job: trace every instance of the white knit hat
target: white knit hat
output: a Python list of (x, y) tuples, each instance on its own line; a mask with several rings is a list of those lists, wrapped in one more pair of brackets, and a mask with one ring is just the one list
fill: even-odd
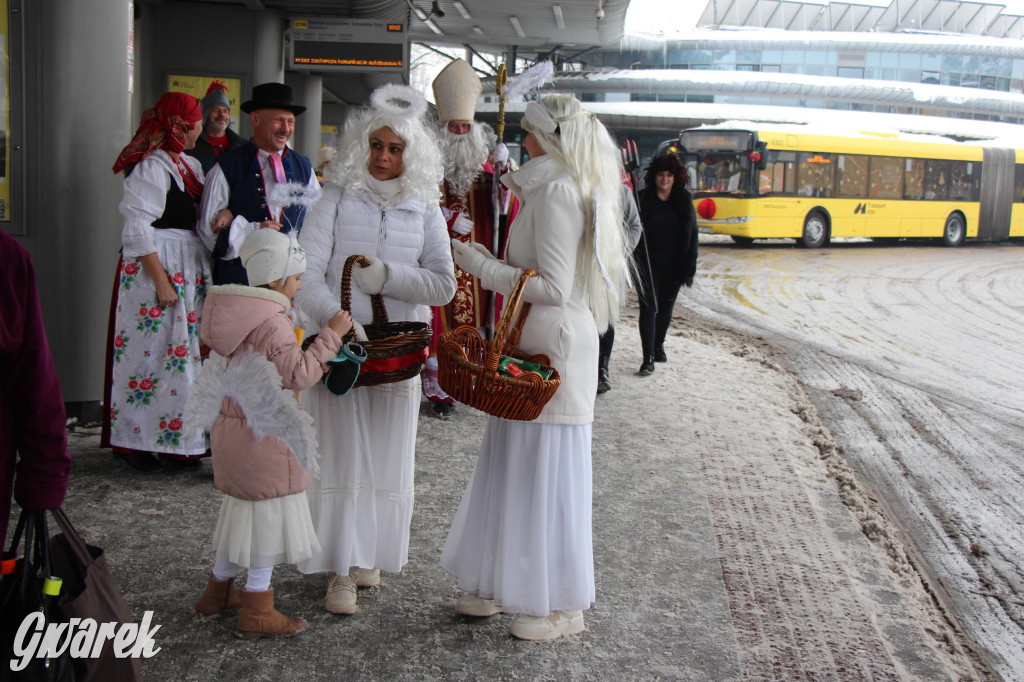
[(482, 84), (474, 69), (464, 60), (460, 58), (454, 60), (442, 70), (434, 80), (432, 85), (439, 121), (459, 120), (473, 120), (478, 100), (482, 90)]
[(306, 259), (304, 251), (294, 238), (294, 234), (283, 234), (275, 230), (267, 228), (256, 230), (248, 236), (239, 250), (239, 255), (246, 270), (250, 286), (258, 286), (277, 281), (283, 282), (287, 276), (303, 273), (306, 268)]

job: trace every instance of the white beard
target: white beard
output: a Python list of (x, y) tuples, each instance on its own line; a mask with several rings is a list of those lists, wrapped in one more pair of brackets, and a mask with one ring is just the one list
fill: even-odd
[(440, 133), (440, 144), (444, 162), (444, 177), (458, 196), (463, 197), (468, 193), (474, 181), (482, 170), (481, 166), (486, 160), (489, 152), (483, 128), (474, 121), (470, 121), (470, 132), (463, 135), (452, 134), (447, 128), (447, 122), (441, 122)]

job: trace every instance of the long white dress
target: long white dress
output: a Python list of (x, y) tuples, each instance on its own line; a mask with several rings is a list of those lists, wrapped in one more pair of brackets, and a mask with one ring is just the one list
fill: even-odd
[(556, 610), (585, 610), (595, 601), (591, 516), (592, 492), (591, 438), (598, 349), (597, 329), (575, 274), (584, 226), (583, 202), (574, 183), (553, 159), (542, 155), (503, 179), (522, 201), (520, 213), (510, 229), (505, 262), (490, 260), (478, 275), (484, 287), (507, 295), (526, 267), (537, 272), (524, 289), (523, 300), (532, 304), (518, 347), (526, 353), (546, 353), (562, 378), (561, 386), (535, 422), (520, 422), (489, 418), (477, 463), (452, 524), (439, 563), (457, 577), (459, 588), (496, 600), (505, 612), (544, 617)]
[[(117, 298), (112, 352), (113, 356), (110, 414), (112, 445), (142, 451), (201, 456), (209, 446), (204, 431), (184, 428), (182, 417), (189, 389), (201, 370), (199, 330), (207, 285), (213, 278), (208, 251), (191, 229), (155, 229), (151, 224), (163, 215), (166, 197), (174, 182), (181, 191), (184, 185), (170, 157), (160, 149), (139, 162), (124, 182), (124, 198), (119, 208), (125, 219), (122, 238), (123, 256)], [(159, 307), (155, 285), (137, 259), (155, 251), (179, 297), (174, 305), (164, 308)], [(189, 164), (198, 177), (204, 178), (197, 160), (183, 155), (180, 160)]]
[[(414, 461), (420, 391), (418, 378), (375, 387), (360, 387), (341, 397), (331, 395), (321, 383), (302, 393), (300, 405), (313, 416), (320, 448), (320, 476), (306, 491), (322, 552), (297, 566), (302, 573), (334, 572), (346, 575), (352, 566), (398, 572), (408, 560), (409, 531), (414, 502)], [(363, 191), (342, 192), (330, 185), (307, 218), (299, 241), (307, 255), (307, 271), (295, 304), (319, 326), (339, 310), (339, 286), (343, 263), (352, 253), (380, 257), (388, 266), (390, 276), (382, 292), (390, 320), (429, 321), (431, 305), (443, 305), (452, 299), (456, 284), (446, 226), (438, 205), (422, 199), (404, 199), (387, 190), (398, 188), (398, 180), (375, 184), (376, 198)], [(368, 324), (372, 319), (369, 297), (352, 284), (352, 314), (357, 323)], [(380, 206), (381, 195), (391, 200)]]

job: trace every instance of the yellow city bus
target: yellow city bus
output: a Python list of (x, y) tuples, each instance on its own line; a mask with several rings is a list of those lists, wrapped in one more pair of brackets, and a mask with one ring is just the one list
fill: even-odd
[(744, 129), (723, 125), (684, 130), (678, 142), (702, 233), (729, 235), (741, 245), (763, 238), (793, 238), (806, 248), (819, 248), (835, 237), (906, 238), (935, 238), (948, 246), (959, 246), (966, 237), (994, 242), (1024, 235), (1024, 149), (991, 148), (928, 136), (892, 132), (833, 134), (804, 125), (777, 125)]

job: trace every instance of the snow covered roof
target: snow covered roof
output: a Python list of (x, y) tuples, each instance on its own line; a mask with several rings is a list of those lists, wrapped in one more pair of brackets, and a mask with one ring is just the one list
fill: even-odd
[[(611, 129), (663, 131), (673, 136), (684, 129), (731, 121), (748, 121), (754, 124), (807, 124), (829, 126), (839, 129), (883, 131), (888, 130), (911, 134), (933, 135), (977, 142), (986, 146), (1014, 148), (1024, 151), (1024, 126), (1005, 123), (925, 116), (770, 106), (692, 103), (640, 102), (588, 102), (583, 105), (595, 114)], [(517, 123), (526, 104), (521, 102), (506, 103), (507, 122)], [(478, 114), (495, 114), (498, 109), (498, 103), (482, 102), (477, 107)]]
[[(618, 48), (622, 50), (702, 49), (726, 49), (749, 50), (774, 49), (807, 49), (842, 52), (891, 52), (974, 55), (995, 57), (1024, 58), (1024, 43), (1016, 36), (1012, 39), (960, 34), (936, 34), (903, 30), (891, 32), (869, 32), (793, 30), (727, 27), (714, 27), (675, 33), (651, 34), (635, 33), (624, 35)], [(1024, 18), (1018, 19), (1024, 33)]]
[[(599, 92), (730, 95), (764, 97), (810, 98), (870, 104), (889, 104), (899, 106), (924, 106), (959, 112), (1018, 117), (1024, 116), (1024, 94), (1010, 93), (969, 88), (888, 81), (850, 79), (833, 77), (755, 72), (660, 69), (645, 69), (596, 72), (560, 73), (544, 89), (568, 93)], [(488, 91), (493, 92), (492, 81)]]

